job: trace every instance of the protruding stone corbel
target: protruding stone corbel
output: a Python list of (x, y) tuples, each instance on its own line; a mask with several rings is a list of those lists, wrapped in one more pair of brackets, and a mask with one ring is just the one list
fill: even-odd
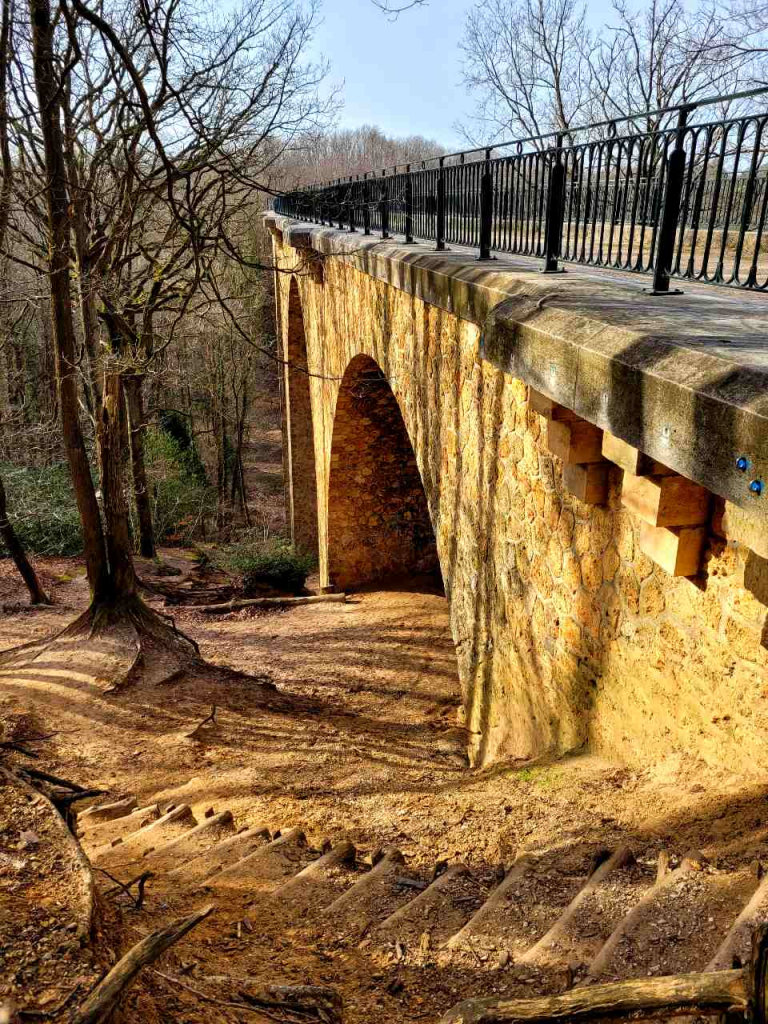
[(676, 528), (654, 527), (644, 521), (640, 522), (639, 545), (642, 552), (671, 576), (694, 576), (699, 572), (707, 531), (705, 526)]
[(603, 504), (607, 500), (608, 486), (608, 464), (602, 456), (602, 431), (570, 410), (532, 388), (529, 388), (529, 404), (532, 409), (547, 419), (547, 445), (551, 453), (563, 461), (563, 482), (566, 489), (578, 499), (589, 504)]
[(640, 519), (640, 549), (671, 576), (691, 576), (699, 573), (706, 536), (706, 525), (711, 514), (712, 496), (708, 490), (680, 475), (668, 475), (638, 476), (625, 472), (622, 490), (622, 504)]
[(609, 461), (617, 465), (627, 473), (637, 476), (662, 475), (670, 475), (675, 473), (649, 456), (608, 431), (604, 431), (602, 451), (604, 457)]

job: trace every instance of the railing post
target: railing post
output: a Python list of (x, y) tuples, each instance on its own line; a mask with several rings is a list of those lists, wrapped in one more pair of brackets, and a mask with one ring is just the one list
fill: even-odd
[(411, 165), (407, 163), (406, 168), (405, 197), (405, 240), (406, 244), (413, 243), (413, 187), (411, 169)]
[(564, 272), (564, 269), (559, 267), (558, 262), (561, 249), (565, 202), (565, 169), (562, 158), (563, 135), (558, 133), (556, 141), (556, 151), (550, 170), (547, 201), (547, 211), (545, 231), (545, 262), (543, 273), (547, 274)]
[(356, 230), (354, 221), (355, 217), (354, 191), (353, 186), (353, 176), (350, 175), (349, 180), (349, 187), (348, 191), (349, 199), (349, 229), (350, 233), (355, 233)]
[(439, 157), (439, 164), (437, 186), (436, 234), (436, 251), (445, 251), (446, 247), (445, 242), (445, 190), (444, 157)]
[(382, 170), (382, 185), (380, 205), (381, 219), (381, 225), (382, 239), (389, 239), (389, 205), (388, 186), (386, 180), (386, 171)]
[(484, 168), (481, 179), (480, 196), (480, 250), (479, 261), (491, 260), (492, 225), (493, 213), (493, 187), (490, 162), (491, 158), (491, 149), (486, 149)]
[(337, 179), (337, 219), (339, 230), (344, 230), (344, 219), (343, 215), (344, 211), (343, 194), (343, 186), (340, 179)]
[(371, 220), (369, 203), (370, 195), (370, 188), (368, 182), (368, 175), (366, 171), (363, 180), (363, 219), (364, 235), (371, 235)]
[(684, 107), (679, 111), (674, 148), (667, 161), (666, 186), (661, 211), (654, 265), (653, 287), (649, 292), (654, 295), (682, 294), (680, 289), (670, 290), (670, 282), (674, 257), (674, 250), (684, 182), (686, 156), (684, 145), (686, 124), (690, 108)]

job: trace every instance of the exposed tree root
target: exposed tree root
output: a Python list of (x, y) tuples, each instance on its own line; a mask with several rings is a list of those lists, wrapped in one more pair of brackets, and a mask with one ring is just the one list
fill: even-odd
[(148, 677), (156, 684), (177, 678), (189, 669), (202, 664), (198, 645), (193, 639), (178, 629), (172, 617), (152, 609), (134, 594), (126, 599), (107, 604), (94, 604), (62, 630), (46, 640), (25, 644), (0, 654), (0, 669), (29, 669), (37, 663), (50, 669), (52, 662), (58, 671), (88, 672), (89, 667), (107, 693), (114, 693), (141, 678)]

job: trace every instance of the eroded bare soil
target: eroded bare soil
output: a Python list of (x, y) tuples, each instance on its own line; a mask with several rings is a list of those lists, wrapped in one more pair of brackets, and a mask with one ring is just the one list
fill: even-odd
[[(473, 871), (474, 882), (456, 881), (454, 897), (473, 910), (520, 851), (546, 853), (567, 879), (602, 848), (615, 849), (624, 842), (648, 865), (663, 847), (678, 858), (697, 847), (718, 867), (738, 866), (766, 851), (768, 789), (705, 767), (683, 753), (639, 772), (581, 753), (553, 763), (507, 763), (472, 771), (465, 762), (463, 732), (455, 726), (459, 695), (445, 600), (427, 579), (399, 587), (356, 595), (352, 603), (307, 606), (268, 616), (242, 612), (218, 620), (191, 609), (173, 610), (181, 627), (197, 639), (207, 660), (250, 675), (201, 673), (158, 688), (140, 683), (110, 696), (92, 677), (42, 661), (23, 673), (0, 673), (0, 716), (31, 714), (53, 738), (38, 745), (40, 766), (88, 786), (137, 795), (140, 805), (152, 799), (185, 800), (200, 821), (206, 808), (231, 809), (239, 825), (267, 825), (271, 830), (302, 827), (312, 845), (350, 839), (361, 857), (379, 847), (396, 846), (406, 857), (405, 875), (428, 879), (437, 861), (461, 861)], [(351, 941), (314, 920), (304, 925), (279, 913), (254, 917), (244, 930), (242, 897), (215, 894), (220, 909), (169, 956), (174, 977), (182, 972), (192, 990), (216, 976), (233, 974), (258, 980), (335, 985), (344, 994), (349, 1022), (436, 1020), (454, 1002), (474, 993), (533, 992), (536, 984), (500, 966), (498, 950), (470, 951), (449, 958), (436, 942), (408, 940)], [(77, 559), (42, 560), (42, 574), (57, 603), (51, 610), (7, 612), (0, 621), (0, 649), (43, 636), (66, 624), (87, 603), (87, 588)], [(142, 990), (153, 992), (160, 1020), (259, 1020), (258, 1015), (203, 1002), (191, 992), (148, 972)], [(190, 904), (171, 890), (150, 887), (141, 911), (126, 910), (127, 941), (132, 941)], [(0, 604), (19, 600), (19, 588), (9, 563), (0, 561)], [(216, 724), (191, 741), (187, 735), (216, 705)], [(129, 1020), (146, 1020), (138, 992), (128, 1006)], [(695, 928), (698, 910), (693, 900), (680, 929)], [(168, 556), (183, 566), (183, 552)], [(227, 984), (214, 990), (225, 999)]]

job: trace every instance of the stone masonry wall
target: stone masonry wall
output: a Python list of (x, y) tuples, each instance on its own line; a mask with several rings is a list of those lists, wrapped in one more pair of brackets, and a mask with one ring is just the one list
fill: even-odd
[(296, 278), (290, 282), (287, 315), (286, 362), (284, 384), (285, 426), (287, 430), (288, 492), (289, 519), (294, 542), (303, 552), (318, 555), (318, 519), (315, 444), (312, 425), (309, 378), (306, 372), (307, 354), (303, 316)]
[[(321, 576), (352, 582), (360, 567), (342, 537), (331, 540), (352, 500), (333, 478), (349, 457), (351, 420), (338, 381), (359, 354), (370, 356), (387, 378), (400, 408), (421, 475), (449, 603), (471, 752), (476, 764), (501, 757), (590, 748), (632, 763), (681, 750), (750, 774), (765, 772), (768, 717), (768, 562), (716, 534), (711, 527), (702, 573), (692, 579), (668, 576), (639, 550), (637, 520), (620, 503), (622, 470), (611, 465), (607, 505), (584, 504), (563, 486), (562, 463), (547, 450), (542, 419), (530, 406), (526, 384), (479, 359), (479, 328), (330, 257), (319, 274), (308, 273), (301, 253), (277, 242), (275, 251), (283, 270), (296, 266), (310, 368), (328, 379), (309, 378), (317, 468), (318, 523)], [(372, 442), (363, 459), (385, 486), (389, 469)], [(283, 325), (292, 330), (287, 310), (291, 277), (278, 274)], [(354, 431), (374, 430), (361, 415)], [(342, 428), (334, 437), (334, 419), (341, 415)], [(380, 524), (369, 522), (373, 542)]]

